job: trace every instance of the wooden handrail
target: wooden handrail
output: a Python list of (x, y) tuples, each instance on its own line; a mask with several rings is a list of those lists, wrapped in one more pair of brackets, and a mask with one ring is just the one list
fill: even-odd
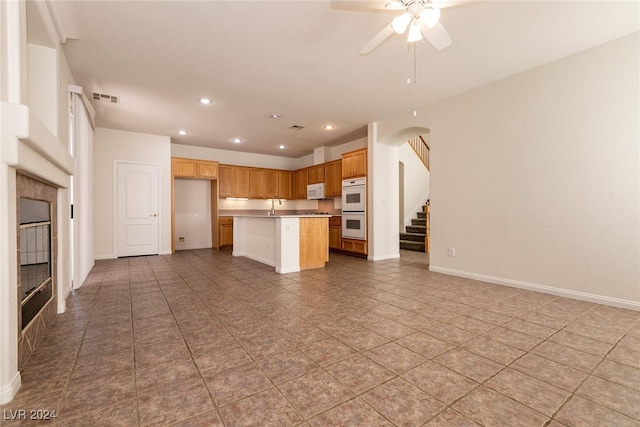
[(429, 146), (422, 136), (419, 136), (409, 139), (408, 142), (420, 159), (427, 169), (430, 170), (429, 162), (430, 148)]

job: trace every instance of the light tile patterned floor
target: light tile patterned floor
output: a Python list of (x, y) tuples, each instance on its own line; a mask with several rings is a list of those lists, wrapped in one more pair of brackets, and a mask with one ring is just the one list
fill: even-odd
[(229, 251), (194, 250), (165, 256), (98, 261), (84, 285), (69, 297), (67, 312), (59, 316), (22, 372), (23, 387), (13, 401), (3, 406), (2, 425), (40, 425), (46, 422), (11, 421), (17, 410), (56, 410), (55, 424), (68, 426), (167, 425), (200, 426), (469, 426), (640, 426), (640, 313), (428, 272), (425, 254), (403, 251), (399, 260), (375, 262), (333, 254), (327, 268), (280, 276), (271, 268), (247, 259), (232, 257)]

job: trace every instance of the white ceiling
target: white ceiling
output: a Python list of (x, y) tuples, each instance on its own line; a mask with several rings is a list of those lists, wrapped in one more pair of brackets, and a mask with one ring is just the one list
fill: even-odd
[[(97, 113), (97, 126), (169, 136), (174, 143), (292, 157), (310, 154), (315, 147), (332, 145), (362, 136), (367, 123), (410, 114), (417, 108), (640, 30), (639, 2), (585, 1), (471, 2), (443, 10), (441, 21), (454, 41), (452, 45), (440, 53), (423, 40), (416, 47), (416, 87), (407, 85), (406, 79), (413, 74), (413, 53), (401, 37), (395, 35), (367, 56), (361, 56), (358, 51), (396, 14), (359, 12), (332, 9), (327, 1), (55, 1), (48, 3), (60, 20), (63, 35), (67, 38), (64, 51), (76, 82), (87, 91), (120, 96), (120, 104), (92, 101)], [(212, 104), (204, 107), (196, 101), (203, 96), (211, 97)], [(328, 122), (338, 127), (330, 132), (321, 128)], [(230, 142), (235, 136), (244, 139), (240, 145)], [(180, 128), (190, 132), (184, 137), (176, 134)], [(292, 125), (306, 126), (303, 130), (289, 130)], [(269, 118), (270, 113), (282, 114), (279, 120)], [(288, 147), (279, 151), (279, 143)]]

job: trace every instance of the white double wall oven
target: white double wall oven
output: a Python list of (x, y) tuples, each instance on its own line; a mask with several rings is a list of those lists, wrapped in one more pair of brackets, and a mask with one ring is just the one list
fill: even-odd
[(350, 239), (366, 240), (366, 178), (356, 178), (342, 181), (342, 237)]

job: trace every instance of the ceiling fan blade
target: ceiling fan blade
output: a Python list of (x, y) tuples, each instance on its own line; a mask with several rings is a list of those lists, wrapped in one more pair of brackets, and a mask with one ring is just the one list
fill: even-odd
[(364, 55), (369, 53), (375, 49), (394, 33), (393, 26), (390, 24), (386, 26), (377, 34), (361, 49), (360, 54)]
[(450, 45), (452, 41), (447, 31), (441, 23), (437, 23), (433, 28), (428, 28), (425, 23), (421, 23), (421, 30), (424, 37), (439, 51), (441, 51)]
[(381, 0), (383, 1), (370, 0), (372, 1), (366, 0), (362, 1), (354, 0), (333, 0), (329, 2), (332, 9), (342, 10), (359, 11), (366, 11), (370, 12), (375, 11), (385, 11), (389, 10), (384, 6), (390, 1)]

